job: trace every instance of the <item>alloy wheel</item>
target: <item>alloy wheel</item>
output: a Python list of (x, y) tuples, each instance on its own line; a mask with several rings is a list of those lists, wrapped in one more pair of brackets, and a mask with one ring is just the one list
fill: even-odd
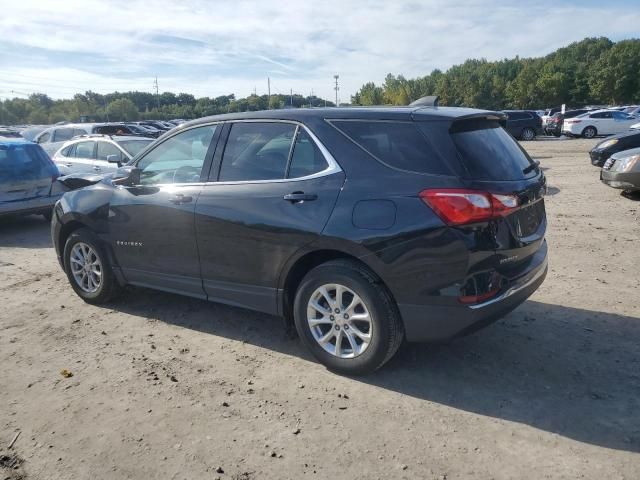
[(344, 285), (336, 284), (325, 284), (316, 289), (310, 297), (307, 306), (307, 322), (313, 336), (317, 343), (327, 352), (339, 358), (353, 358), (362, 354), (371, 343), (373, 332), (373, 325), (369, 311), (363, 300), (352, 290)]
[(83, 242), (78, 242), (72, 248), (69, 259), (71, 272), (76, 283), (85, 293), (94, 293), (100, 288), (102, 281), (102, 276), (103, 270), (101, 261), (93, 247)]

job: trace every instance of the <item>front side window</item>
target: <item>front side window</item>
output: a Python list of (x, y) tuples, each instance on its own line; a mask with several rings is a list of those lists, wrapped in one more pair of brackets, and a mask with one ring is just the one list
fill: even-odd
[(161, 143), (138, 161), (137, 166), (141, 171), (141, 184), (146, 185), (154, 184), (187, 183), (199, 182), (207, 153), (217, 127), (216, 125), (209, 125), (188, 130), (176, 135)]
[(223, 155), (219, 181), (243, 181), (284, 179), (296, 126), (292, 124), (283, 123), (253, 122), (237, 123), (232, 125)]
[(110, 156), (115, 156), (115, 161), (123, 161), (123, 157), (122, 153), (116, 146), (109, 142), (105, 141), (99, 141), (97, 144), (97, 159), (99, 160), (108, 161)]
[(93, 159), (95, 158), (94, 152), (95, 142), (93, 141), (89, 141), (85, 142), (80, 142), (76, 144), (75, 152), (74, 157), (78, 158), (82, 158)]

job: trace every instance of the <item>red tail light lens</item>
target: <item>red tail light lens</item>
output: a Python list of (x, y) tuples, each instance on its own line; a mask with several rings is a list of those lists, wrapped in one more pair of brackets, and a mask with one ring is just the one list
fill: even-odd
[(428, 189), (419, 193), (420, 198), (448, 225), (459, 225), (487, 221), (498, 217), (507, 215), (518, 207), (518, 199), (515, 195), (494, 194), (487, 192), (462, 189)]

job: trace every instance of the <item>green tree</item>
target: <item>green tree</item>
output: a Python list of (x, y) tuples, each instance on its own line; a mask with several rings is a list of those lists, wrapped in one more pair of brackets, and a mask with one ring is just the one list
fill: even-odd
[(137, 120), (139, 115), (137, 107), (132, 101), (127, 98), (120, 98), (110, 102), (107, 106), (107, 111), (111, 121), (128, 121)]

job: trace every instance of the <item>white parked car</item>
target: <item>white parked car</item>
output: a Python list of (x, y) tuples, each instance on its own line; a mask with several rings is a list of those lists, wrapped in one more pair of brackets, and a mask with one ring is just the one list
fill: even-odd
[(56, 164), (65, 167), (65, 171), (69, 173), (107, 173), (114, 172), (120, 166), (128, 162), (154, 140), (150, 138), (130, 136), (85, 135), (65, 143), (53, 156), (53, 160)]
[(637, 118), (622, 112), (615, 110), (596, 110), (598, 111), (589, 112), (570, 119), (566, 119), (563, 124), (562, 133), (569, 136), (581, 136), (587, 138), (592, 138), (598, 135), (611, 135), (625, 132), (634, 124), (639, 122)]

